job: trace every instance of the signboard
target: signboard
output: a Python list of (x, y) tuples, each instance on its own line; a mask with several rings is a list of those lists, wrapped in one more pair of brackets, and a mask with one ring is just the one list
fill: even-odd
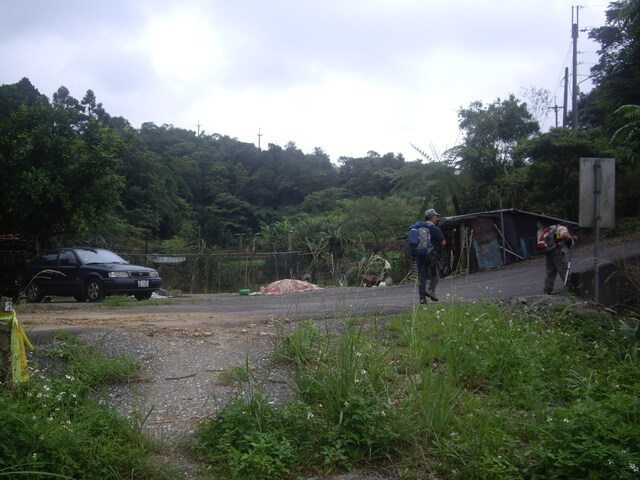
[(580, 194), (579, 227), (595, 227), (595, 217), (599, 216), (599, 228), (615, 228), (615, 158), (580, 158)]

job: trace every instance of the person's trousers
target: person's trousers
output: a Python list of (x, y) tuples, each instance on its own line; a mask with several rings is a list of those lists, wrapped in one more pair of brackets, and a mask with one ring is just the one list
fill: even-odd
[(544, 291), (549, 294), (553, 291), (556, 275), (559, 275), (562, 282), (564, 282), (568, 267), (568, 260), (563, 249), (558, 247), (556, 248), (546, 255), (546, 275), (544, 285)]
[(429, 286), (428, 288), (434, 292), (438, 283), (439, 278), (438, 273), (438, 268), (439, 260), (437, 256), (423, 255), (417, 255), (416, 257), (418, 277), (418, 289), (420, 298), (425, 298), (427, 289), (426, 286), (427, 279), (429, 279)]

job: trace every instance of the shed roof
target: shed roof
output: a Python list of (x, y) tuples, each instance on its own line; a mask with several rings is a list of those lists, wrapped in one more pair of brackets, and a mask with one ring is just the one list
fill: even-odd
[(438, 221), (438, 225), (441, 227), (458, 224), (464, 221), (471, 220), (481, 217), (496, 217), (501, 215), (499, 214), (512, 214), (525, 215), (534, 217), (551, 222), (568, 224), (578, 226), (579, 223), (550, 216), (534, 213), (513, 208), (511, 209), (507, 209), (488, 211), (447, 217), (443, 217)]

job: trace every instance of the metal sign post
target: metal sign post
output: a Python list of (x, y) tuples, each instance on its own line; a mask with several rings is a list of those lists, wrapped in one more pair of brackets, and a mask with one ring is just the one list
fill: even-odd
[(593, 166), (594, 184), (594, 265), (594, 301), (599, 302), (600, 297), (599, 293), (600, 289), (599, 270), (600, 246), (600, 200), (601, 192), (602, 172), (600, 159), (595, 159)]
[(615, 159), (609, 158), (580, 158), (580, 200), (579, 227), (592, 227), (594, 231), (594, 283), (593, 295), (596, 302), (600, 300), (600, 277), (599, 273), (600, 253), (600, 228), (615, 228)]

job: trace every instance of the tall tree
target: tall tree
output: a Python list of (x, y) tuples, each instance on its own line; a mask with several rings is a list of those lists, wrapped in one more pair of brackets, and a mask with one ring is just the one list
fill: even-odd
[[(513, 153), (519, 141), (529, 138), (539, 132), (539, 125), (533, 118), (525, 103), (518, 100), (513, 94), (506, 100), (497, 100), (486, 107), (479, 101), (473, 102), (470, 107), (459, 111), (460, 127), (464, 134), (464, 142), (446, 153), (456, 158), (455, 164), (463, 175), (467, 175), (471, 180), (460, 199), (461, 209), (466, 213), (472, 210), (483, 210), (487, 208), (494, 208), (498, 205), (500, 197), (507, 193), (499, 190), (501, 177), (510, 175), (511, 171), (523, 163)], [(508, 204), (514, 204), (513, 198), (506, 198)], [(495, 193), (488, 195), (489, 191)]]
[(400, 199), (393, 197), (382, 199), (378, 197), (365, 196), (350, 200), (340, 201), (343, 218), (343, 230), (357, 232), (362, 242), (369, 253), (385, 252), (385, 244), (388, 239), (397, 237), (405, 232), (407, 228), (415, 219), (411, 217), (411, 212)]
[(23, 105), (32, 105), (35, 103), (48, 103), (47, 97), (39, 92), (32, 84), (29, 79), (25, 77), (15, 84), (5, 85), (0, 86), (0, 122), (8, 121), (11, 113), (17, 110)]
[(614, 112), (621, 106), (631, 104), (640, 105), (640, 33), (640, 3), (636, 0), (619, 0), (610, 3), (606, 15), (606, 25), (590, 31), (589, 36), (600, 44), (598, 63), (591, 68), (591, 74), (595, 87), (580, 103), (580, 124), (593, 127), (603, 127), (610, 136), (624, 123)]
[(561, 128), (554, 128), (549, 132), (523, 142), (519, 149), (519, 154), (529, 159), (528, 174), (529, 179), (526, 202), (531, 210), (545, 214), (576, 221), (579, 213), (579, 191), (580, 157), (614, 157), (615, 153), (608, 141), (599, 135), (597, 131), (586, 131)]
[(462, 190), (463, 176), (457, 173), (455, 167), (444, 161), (433, 161), (428, 163), (414, 162), (407, 162), (404, 167), (396, 172), (392, 181), (394, 194), (405, 196), (410, 204), (420, 205), (414, 220), (422, 220), (427, 208), (435, 208), (439, 212), (444, 214), (453, 213), (458, 213), (458, 193)]
[(4, 207), (0, 213), (1, 231), (18, 232), (35, 241), (37, 245), (45, 245), (55, 237), (64, 234), (73, 236), (93, 228), (101, 222), (101, 217), (118, 203), (122, 179), (117, 172), (120, 163), (121, 141), (117, 134), (98, 122), (83, 122), (74, 103), (63, 102), (53, 105), (40, 102), (32, 105), (23, 105), (11, 114), (10, 121), (0, 123), (0, 161), (3, 171), (0, 187), (5, 192), (12, 192), (5, 196)]

